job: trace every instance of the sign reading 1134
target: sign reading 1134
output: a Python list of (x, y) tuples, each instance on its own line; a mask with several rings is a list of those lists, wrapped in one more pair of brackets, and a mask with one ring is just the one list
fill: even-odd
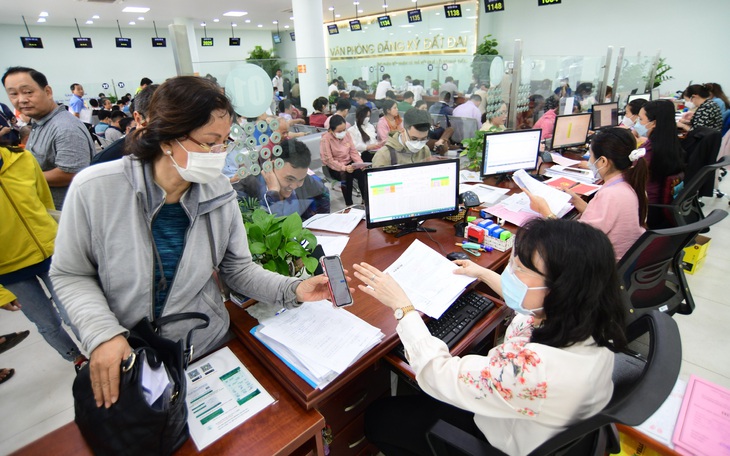
[(485, 13), (489, 13), (493, 12), (504, 11), (505, 7), (504, 6), (505, 0), (485, 0)]
[(556, 4), (560, 4), (561, 2), (561, 0), (538, 0), (538, 6), (543, 6)]
[(461, 5), (456, 4), (453, 4), (449, 5), (444, 5), (444, 9), (446, 18), (454, 18), (458, 17), (458, 18), (462, 17)]

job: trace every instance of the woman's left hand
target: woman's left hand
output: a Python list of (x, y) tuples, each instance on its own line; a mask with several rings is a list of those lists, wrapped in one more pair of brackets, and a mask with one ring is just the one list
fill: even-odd
[(385, 305), (393, 309), (410, 305), (412, 304), (403, 290), (391, 276), (366, 263), (362, 263), (353, 265), (355, 271), (354, 276), (362, 281), (365, 285), (357, 285), (360, 290), (372, 296)]
[[(321, 274), (309, 278), (301, 282), (297, 287), (295, 291), (296, 297), (298, 302), (313, 302), (327, 299), (331, 299), (328, 283), (328, 279), (326, 275)], [(349, 283), (352, 279), (347, 275), (348, 271), (345, 269), (346, 278)], [(355, 291), (353, 288), (349, 288), (351, 293)]]

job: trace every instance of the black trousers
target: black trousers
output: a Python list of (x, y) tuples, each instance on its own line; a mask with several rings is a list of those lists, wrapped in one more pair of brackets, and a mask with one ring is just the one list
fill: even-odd
[(366, 203), (367, 197), (367, 189), (365, 186), (365, 176), (362, 169), (357, 169), (350, 173), (343, 171), (336, 171), (328, 167), (327, 168), (331, 176), (341, 181), (345, 180), (345, 187), (343, 190), (343, 197), (347, 206), (353, 205), (352, 195), (353, 185), (353, 180), (357, 179), (359, 188), (361, 192), (363, 203)]
[(376, 401), (367, 408), (365, 415), (365, 433), (368, 440), (375, 445), (387, 456), (412, 456), (416, 455), (431, 456), (431, 451), (426, 438), (426, 432), (439, 420), (443, 420), (478, 437), (486, 439), (473, 420), (475, 414), (439, 401), (423, 393), (415, 395), (387, 397)]

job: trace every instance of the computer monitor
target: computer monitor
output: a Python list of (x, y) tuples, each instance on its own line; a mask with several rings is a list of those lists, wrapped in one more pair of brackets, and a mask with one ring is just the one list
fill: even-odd
[(604, 128), (618, 125), (618, 102), (612, 102), (610, 103), (594, 104), (592, 108), (592, 129), (597, 130)]
[(634, 100), (639, 99), (644, 99), (648, 101), (651, 101), (651, 94), (649, 91), (648, 93), (636, 94), (630, 94), (628, 97), (626, 105), (627, 104), (628, 104)]
[(438, 160), (404, 165), (370, 169), (366, 170), (366, 189), (368, 196), (366, 207), (366, 221), (368, 229), (390, 225), (405, 224), (396, 237), (416, 231), (435, 231), (419, 226), (420, 221), (454, 215), (459, 212), (458, 190), (459, 186), (459, 159), (453, 160)]
[(565, 115), (557, 116), (554, 127), (553, 132), (551, 149), (553, 150), (584, 145), (586, 142), (591, 119), (591, 113), (579, 113), (577, 114)]
[(533, 130), (521, 130), (489, 134), (484, 136), (484, 145), (482, 153), (482, 167), (481, 172), (482, 176), (510, 173), (521, 169), (528, 170), (536, 169), (542, 130), (538, 129)]

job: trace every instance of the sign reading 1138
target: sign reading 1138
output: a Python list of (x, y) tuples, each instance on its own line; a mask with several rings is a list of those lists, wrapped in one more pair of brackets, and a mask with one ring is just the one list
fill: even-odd
[(451, 18), (462, 17), (461, 6), (461, 5), (456, 4), (452, 4), (450, 5), (444, 5), (445, 14), (446, 18)]
[(504, 11), (504, 6), (505, 0), (485, 0), (485, 13), (489, 13), (493, 12)]
[(538, 6), (543, 6), (556, 4), (560, 4), (561, 2), (561, 0), (538, 0)]

